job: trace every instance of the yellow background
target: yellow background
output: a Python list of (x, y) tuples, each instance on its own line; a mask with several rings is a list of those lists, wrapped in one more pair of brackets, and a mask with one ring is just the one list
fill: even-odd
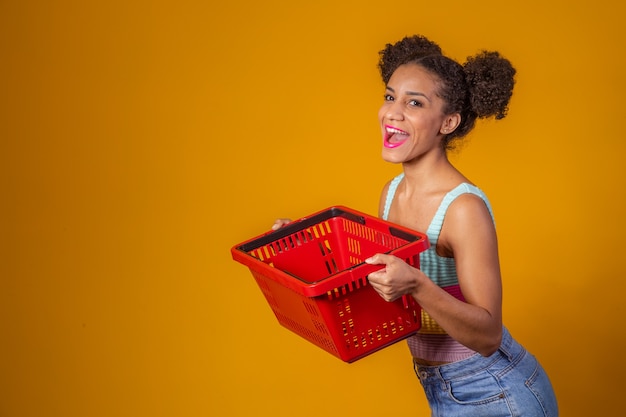
[(0, 210), (0, 416), (346, 416), (427, 415), (427, 407), (403, 342), (349, 366), (279, 326), (247, 269), (230, 258), (230, 246), (266, 231), (276, 216), (300, 217), (338, 203), (375, 215), (381, 186), (400, 169), (381, 160), (376, 113), (383, 93), (376, 67), (379, 49), (405, 35), (419, 32), (436, 40), (449, 55), (460, 60), (483, 49), (497, 49), (514, 62), (519, 76), (507, 120), (481, 123), (452, 160), (491, 197), (497, 220), (505, 285), (505, 321), (515, 336), (539, 357), (553, 380), (563, 416), (617, 415), (626, 371), (624, 319), (625, 150), (623, 109), (625, 62), (624, 3), (605, 0), (434, 2), (286, 1), (34, 1), (0, 0)]

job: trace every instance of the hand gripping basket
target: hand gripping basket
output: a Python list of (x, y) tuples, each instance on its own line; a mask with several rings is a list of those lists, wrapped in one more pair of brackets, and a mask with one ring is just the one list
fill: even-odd
[(388, 253), (399, 257), (415, 267), (419, 267), (419, 254), (430, 246), (426, 236), (414, 231), (342, 206), (335, 206), (290, 223), (278, 230), (270, 232), (232, 247), (231, 252), (233, 259), (248, 267), (280, 324), (346, 362), (352, 362), (405, 338), (418, 331), (421, 324), (421, 309), (412, 297), (406, 296), (393, 302), (384, 301), (368, 283), (367, 275), (382, 266), (365, 264), (364, 260), (377, 253)]

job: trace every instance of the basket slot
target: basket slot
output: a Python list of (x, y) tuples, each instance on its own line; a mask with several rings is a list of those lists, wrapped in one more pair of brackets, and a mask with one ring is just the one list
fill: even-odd
[(326, 325), (317, 320), (313, 319), (310, 321), (312, 321), (317, 332), (322, 333), (326, 335), (328, 335), (328, 332), (326, 327)]
[(344, 322), (342, 323), (344, 328), (344, 335), (348, 335), (349, 334), (354, 333), (354, 329), (355, 329), (354, 325), (354, 321), (351, 317), (347, 322)]
[(274, 310), (278, 307), (278, 303), (273, 294), (273, 292), (268, 283), (265, 277), (260, 274), (253, 271), (253, 276), (271, 308)]
[(345, 313), (350, 313), (350, 305), (348, 300), (346, 299), (345, 299), (336, 303), (338, 312), (339, 316), (339, 317), (343, 317)]
[(362, 258), (359, 256), (354, 256), (357, 255), (361, 255), (362, 253), (361, 249), (361, 245), (359, 241), (351, 237), (350, 236), (347, 240), (347, 246), (349, 251), (351, 252), (350, 261), (351, 264), (354, 265), (358, 264), (362, 262)]
[(386, 339), (391, 339), (405, 331), (402, 318), (400, 316), (395, 320), (390, 320), (372, 328), (367, 329), (360, 334), (354, 334), (355, 330), (354, 322), (352, 319), (342, 322), (342, 328), (344, 337), (348, 337), (346, 340), (346, 347), (350, 349), (356, 349), (367, 348), (370, 346), (377, 344)]
[(320, 249), (322, 256), (325, 256), (332, 253), (332, 249), (329, 241), (327, 240), (322, 241), (324, 242), (319, 242), (318, 245)]
[[(275, 315), (281, 325), (295, 332), (316, 345), (334, 354), (339, 354), (332, 340), (320, 335), (288, 317), (287, 315), (275, 311)], [(325, 327), (317, 321), (316, 329), (320, 330), (324, 333), (327, 333)]]
[(382, 231), (373, 229), (362, 224), (345, 221), (343, 223), (343, 230), (348, 235), (346, 241), (346, 248), (349, 253), (350, 265), (353, 266), (363, 263), (365, 257), (373, 255), (376, 252), (388, 252), (406, 244), (406, 240), (401, 239)]
[(381, 329), (377, 327), (376, 330), (376, 340), (378, 341), (382, 340), (383, 336), (380, 330)]
[(338, 268), (334, 258), (330, 258), (330, 260), (325, 261), (325, 264), (327, 268), (328, 274), (331, 275), (335, 273), (339, 272), (339, 268)]
[(326, 267), (329, 276), (340, 271), (340, 269), (337, 264), (335, 258), (332, 256), (333, 252), (330, 242), (327, 239), (322, 242), (318, 242), (318, 246)]
[(368, 285), (367, 280), (367, 276), (363, 277), (360, 277), (353, 281), (348, 282), (345, 286), (337, 287), (328, 291), (327, 294), (328, 299), (339, 298), (344, 296), (350, 293), (358, 290)]
[(303, 300), (303, 303), (306, 310), (311, 316), (319, 316), (318, 310), (316, 307), (316, 305), (310, 302), (307, 302)]
[(320, 239), (320, 238), (325, 236), (330, 233), (331, 233), (331, 229), (328, 221), (323, 221), (325, 222), (320, 223), (317, 225), (313, 226), (307, 230), (312, 231), (313, 235), (316, 239)]

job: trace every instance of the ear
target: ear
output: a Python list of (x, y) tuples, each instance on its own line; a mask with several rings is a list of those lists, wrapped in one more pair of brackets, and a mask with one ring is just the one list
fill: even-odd
[(440, 132), (445, 135), (452, 133), (459, 125), (461, 121), (461, 117), (459, 113), (452, 113), (454, 114), (447, 115), (444, 120), (441, 127)]

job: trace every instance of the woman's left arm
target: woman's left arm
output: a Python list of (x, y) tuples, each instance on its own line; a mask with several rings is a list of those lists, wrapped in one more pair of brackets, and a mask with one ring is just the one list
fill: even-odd
[(480, 198), (469, 194), (458, 197), (449, 207), (439, 239), (436, 250), (444, 256), (454, 256), (459, 282), (465, 301), (459, 300), (436, 285), (421, 271), (394, 256), (378, 254), (369, 259), (368, 263), (386, 265), (382, 270), (370, 274), (369, 279), (373, 287), (388, 301), (394, 300), (405, 294), (411, 294), (425, 311), (453, 338), (469, 348), (487, 356), (496, 351), (500, 345), (502, 333), (502, 288), (495, 228), (487, 207)]

